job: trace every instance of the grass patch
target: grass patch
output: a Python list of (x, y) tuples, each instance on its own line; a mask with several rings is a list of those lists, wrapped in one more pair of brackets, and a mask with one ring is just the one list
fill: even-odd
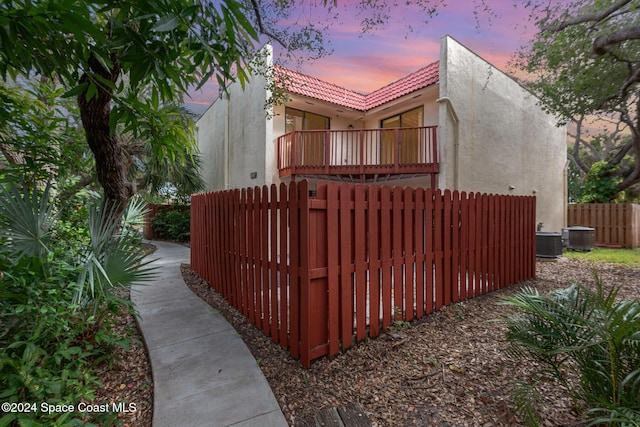
[(563, 255), (570, 258), (581, 259), (596, 262), (602, 262), (618, 264), (636, 268), (640, 268), (640, 248), (632, 249), (595, 248), (589, 252), (584, 252), (568, 250), (563, 251)]

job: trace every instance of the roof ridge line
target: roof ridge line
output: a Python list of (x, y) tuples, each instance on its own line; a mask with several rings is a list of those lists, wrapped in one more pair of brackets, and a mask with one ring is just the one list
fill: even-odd
[[(296, 77), (294, 84), (286, 88), (294, 93), (362, 111), (366, 111), (410, 93), (439, 82), (439, 61), (435, 61), (382, 87), (367, 94), (362, 93), (334, 83), (323, 80), (317, 77), (274, 64), (274, 69), (288, 76)], [(409, 85), (395, 89), (398, 85), (402, 85), (405, 81)], [(310, 80), (310, 82), (303, 81)]]

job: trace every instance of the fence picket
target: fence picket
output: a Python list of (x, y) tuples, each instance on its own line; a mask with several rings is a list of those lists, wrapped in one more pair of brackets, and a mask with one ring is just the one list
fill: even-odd
[(476, 247), (475, 254), (476, 259), (475, 262), (475, 277), (476, 275), (475, 286), (476, 296), (484, 294), (483, 281), (483, 242), (483, 199), (481, 194), (477, 194), (476, 199), (475, 214), (474, 216), (476, 221), (475, 234), (476, 239), (475, 242)]
[(391, 229), (392, 239), (392, 267), (393, 279), (392, 283), (393, 289), (393, 321), (400, 320), (405, 320), (405, 310), (403, 306), (403, 276), (402, 272), (403, 268), (402, 245), (402, 240), (403, 236), (402, 229), (402, 189), (399, 187), (394, 187), (392, 191), (392, 225)]
[[(231, 254), (231, 250), (229, 240), (229, 211), (233, 203), (225, 203), (221, 208), (222, 230), (221, 228), (223, 257), (221, 261), (222, 265), (222, 280), (219, 286), (222, 294), (226, 299), (228, 296), (228, 291), (227, 287), (229, 282), (229, 269)], [(229, 196), (229, 193), (224, 196)]]
[(269, 262), (270, 276), (270, 281), (269, 286), (271, 294), (270, 310), (271, 316), (269, 335), (274, 342), (278, 342), (278, 327), (281, 322), (282, 313), (279, 313), (278, 298), (278, 263), (277, 259), (278, 243), (278, 221), (277, 188), (275, 184), (272, 184), (269, 189), (270, 193), (269, 208), (269, 224), (270, 228), (269, 232), (270, 244)]
[[(340, 313), (340, 294), (339, 247), (340, 236), (339, 221), (339, 189), (337, 185), (332, 183), (331, 185), (325, 185), (326, 190), (327, 210), (327, 259), (328, 293), (328, 309), (330, 314), (336, 313)], [(337, 354), (339, 351), (340, 337), (340, 315), (330, 315), (328, 324), (329, 332), (329, 354)]]
[(300, 343), (300, 357), (301, 363), (305, 366), (309, 366), (311, 359), (312, 329), (311, 331), (313, 315), (311, 307), (311, 265), (310, 258), (315, 252), (310, 239), (310, 203), (308, 185), (308, 181), (301, 181), (298, 186), (299, 214), (299, 284), (299, 298), (300, 302), (298, 316), (300, 325), (298, 339)]
[(442, 308), (444, 304), (445, 292), (444, 269), (443, 238), (444, 240), (443, 214), (444, 216), (443, 207), (443, 196), (441, 190), (437, 190), (434, 194), (434, 221), (433, 225), (434, 247), (434, 251), (435, 287), (434, 291), (435, 301), (435, 310), (438, 310)]
[(469, 265), (468, 270), (468, 298), (473, 298), (479, 295), (477, 291), (477, 278), (476, 276), (477, 266), (476, 262), (477, 258), (476, 254), (477, 250), (476, 243), (476, 229), (477, 225), (476, 216), (476, 211), (477, 205), (475, 193), (469, 193), (468, 197), (469, 201), (469, 206), (468, 210), (469, 220), (468, 246), (469, 250), (468, 261)]
[(371, 337), (377, 337), (380, 331), (379, 321), (381, 309), (380, 276), (380, 270), (381, 266), (380, 259), (380, 223), (379, 219), (380, 205), (379, 197), (380, 193), (380, 188), (375, 186), (368, 186), (368, 209), (367, 214), (369, 229), (369, 302), (370, 308), (369, 333)]
[(391, 200), (391, 188), (382, 186), (380, 195), (381, 205), (381, 236), (381, 259), (382, 281), (382, 326), (384, 330), (391, 325), (393, 315), (392, 296), (392, 273), (391, 244), (392, 227), (391, 218), (392, 201)]
[(367, 307), (367, 280), (366, 273), (367, 269), (366, 260), (367, 240), (366, 225), (366, 207), (365, 202), (366, 186), (362, 185), (355, 185), (354, 210), (354, 233), (355, 269), (354, 267), (355, 281), (356, 338), (358, 342), (364, 339), (367, 333), (366, 323)]
[(462, 192), (460, 195), (460, 222), (459, 239), (460, 249), (459, 264), (460, 278), (459, 297), (461, 301), (467, 300), (468, 288), (468, 221), (469, 217), (468, 210), (468, 201), (466, 192)]
[(318, 184), (316, 197), (310, 198), (307, 181), (293, 183), (194, 195), (192, 199), (192, 268), (254, 324), (307, 366), (317, 357), (335, 354), (368, 337), (374, 337), (397, 320), (410, 321), (456, 301), (463, 301), (532, 277), (535, 273), (535, 197), (486, 195), (445, 190), (398, 188), (330, 183)]
[(452, 290), (453, 286), (452, 271), (452, 249), (451, 245), (452, 241), (452, 195), (450, 190), (446, 189), (443, 194), (443, 202), (442, 225), (443, 229), (442, 238), (442, 249), (444, 276), (444, 288), (443, 305), (446, 306), (450, 305), (452, 301)]
[(298, 187), (297, 182), (291, 182), (289, 189), (289, 220), (290, 236), (289, 247), (290, 251), (289, 256), (289, 314), (289, 346), (291, 354), (297, 358), (300, 353), (299, 349), (300, 319), (300, 275), (299, 271), (300, 239), (300, 209)]
[(288, 196), (288, 191), (285, 183), (281, 183), (279, 192), (280, 198), (278, 205), (279, 213), (280, 234), (279, 237), (280, 242), (279, 259), (279, 279), (280, 311), (279, 338), (280, 343), (284, 348), (289, 348), (289, 326), (290, 322), (289, 311), (290, 307), (289, 302), (289, 267), (289, 250), (288, 241), (289, 233), (287, 232), (289, 225), (289, 215), (288, 207), (290, 206)]
[(415, 207), (415, 202), (413, 198), (414, 192), (412, 188), (406, 187), (403, 193), (403, 226), (404, 234), (403, 238), (404, 242), (403, 260), (404, 276), (404, 310), (405, 314), (404, 319), (411, 320), (415, 318), (414, 305), (415, 269), (415, 255), (414, 232), (413, 228), (414, 224), (413, 218)]
[(425, 267), (425, 214), (424, 189), (418, 187), (415, 191), (414, 225), (415, 235), (415, 281), (416, 303), (416, 317), (421, 319), (424, 315), (426, 302), (425, 299), (425, 285), (424, 281)]
[(269, 193), (268, 188), (265, 184), (262, 188), (260, 208), (261, 240), (260, 263), (262, 273), (261, 286), (262, 306), (262, 329), (264, 334), (269, 336), (270, 322), (271, 317), (270, 310), (270, 290), (269, 284), (270, 280), (268, 259), (269, 255), (269, 220), (268, 216), (269, 198)]
[(425, 212), (424, 216), (425, 220), (425, 238), (425, 275), (426, 279), (425, 288), (425, 314), (433, 313), (435, 301), (435, 295), (434, 270), (435, 266), (434, 247), (434, 202), (435, 192), (430, 188), (425, 191)]
[(342, 348), (349, 348), (353, 343), (354, 303), (353, 264), (352, 250), (354, 243), (354, 237), (352, 233), (352, 192), (353, 186), (346, 184), (341, 184), (339, 188), (339, 204), (340, 208), (339, 217), (340, 224), (339, 228), (342, 239), (340, 246), (340, 313)]
[(517, 215), (517, 205), (519, 202), (519, 198), (511, 198), (508, 203), (511, 217), (512, 229), (512, 233), (510, 234), (511, 256), (511, 275), (507, 278), (511, 281), (515, 281), (519, 275), (519, 267), (521, 266), (518, 255), (518, 248), (516, 243), (521, 237), (521, 233), (520, 220)]
[(506, 209), (506, 202), (507, 198), (502, 196), (498, 196), (495, 202), (496, 216), (496, 239), (495, 243), (497, 247), (495, 256), (497, 265), (495, 268), (495, 288), (497, 289), (502, 288), (507, 279), (507, 275), (508, 267), (507, 263), (509, 250), (507, 246), (509, 245), (509, 238), (508, 219)]
[(261, 254), (261, 193), (259, 187), (254, 187), (252, 211), (253, 213), (253, 243), (252, 248), (253, 250), (252, 263), (254, 267), (253, 276), (254, 311), (256, 325), (259, 329), (262, 328), (262, 311), (262, 279), (260, 258)]

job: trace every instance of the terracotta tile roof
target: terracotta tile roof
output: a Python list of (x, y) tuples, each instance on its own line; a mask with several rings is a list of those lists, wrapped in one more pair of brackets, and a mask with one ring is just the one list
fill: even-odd
[(366, 110), (371, 109), (410, 93), (434, 84), (438, 82), (439, 78), (439, 60), (392, 83), (370, 93), (366, 97)]
[(311, 76), (281, 67), (275, 67), (276, 80), (281, 87), (286, 87), (290, 92), (354, 109), (364, 111), (371, 109), (415, 91), (437, 83), (439, 78), (439, 62), (437, 61), (392, 83), (365, 95), (357, 92), (319, 79)]
[(317, 78), (284, 68), (276, 67), (276, 78), (283, 82), (282, 86), (286, 88), (290, 92), (358, 110), (362, 110), (365, 103), (365, 95), (321, 80)]

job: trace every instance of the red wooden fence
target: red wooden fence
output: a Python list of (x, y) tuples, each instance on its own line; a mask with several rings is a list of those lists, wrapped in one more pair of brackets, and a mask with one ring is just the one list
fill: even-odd
[(504, 196), (422, 189), (332, 183), (318, 184), (316, 197), (310, 196), (307, 181), (277, 186), (199, 194), (192, 196), (191, 233), (191, 267), (268, 336), (286, 348), (307, 367), (316, 358), (334, 354), (367, 337), (374, 337), (398, 320), (410, 321), (452, 303), (471, 298), (535, 277), (535, 197)]

